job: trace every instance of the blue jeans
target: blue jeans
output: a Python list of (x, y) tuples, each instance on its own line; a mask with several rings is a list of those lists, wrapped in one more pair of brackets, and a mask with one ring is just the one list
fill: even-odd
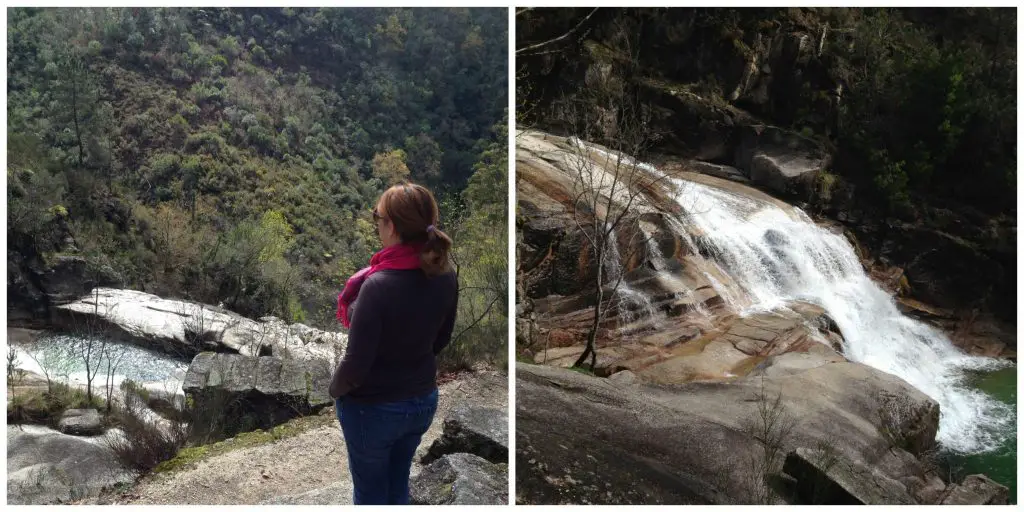
[(347, 448), (349, 466), (354, 488), (353, 500), (355, 505), (394, 504), (409, 504), (409, 476), (413, 458), (423, 435), (431, 425), (438, 403), (438, 390), (434, 390), (426, 395), (396, 402), (373, 404), (359, 404), (342, 397), (336, 400), (336, 408)]

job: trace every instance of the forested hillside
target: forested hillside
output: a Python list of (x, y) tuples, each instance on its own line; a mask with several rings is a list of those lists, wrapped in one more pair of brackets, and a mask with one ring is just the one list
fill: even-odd
[(506, 9), (269, 9), (129, 8), (51, 9), (8, 9), (8, 295), (12, 306), (39, 312), (46, 307), (34, 292), (58, 256), (84, 256), (95, 281), (223, 306), (251, 317), (273, 315), (317, 325), (332, 325), (336, 295), (345, 277), (366, 263), (378, 244), (369, 212), (381, 191), (405, 178), (431, 186), (444, 204), (442, 226), (454, 236), (463, 287), (479, 291), (466, 295), (466, 326), (480, 315), (504, 314), (506, 253), (507, 13)]

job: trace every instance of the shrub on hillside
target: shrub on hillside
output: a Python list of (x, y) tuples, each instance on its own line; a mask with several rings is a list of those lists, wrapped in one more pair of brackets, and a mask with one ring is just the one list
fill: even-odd
[(148, 392), (130, 380), (122, 382), (123, 403), (114, 409), (114, 419), (124, 435), (107, 437), (106, 443), (115, 454), (119, 461), (126, 466), (142, 471), (148, 471), (156, 467), (159, 463), (172, 458), (184, 447), (189, 438), (190, 429), (189, 424), (170, 421), (163, 421), (147, 413)]

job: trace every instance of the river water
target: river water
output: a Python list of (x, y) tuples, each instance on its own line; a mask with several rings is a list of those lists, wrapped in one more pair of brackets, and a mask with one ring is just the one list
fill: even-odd
[[(126, 379), (130, 379), (151, 390), (171, 395), (182, 395), (181, 386), (188, 368), (188, 364), (161, 353), (134, 345), (106, 339), (111, 357), (117, 362), (113, 380), (116, 387)], [(41, 335), (34, 343), (14, 345), (18, 355), (17, 366), (22, 369), (42, 375), (42, 366), (50, 369), (52, 378), (63, 381), (64, 377), (56, 377), (55, 373), (65, 374), (70, 385), (84, 388), (87, 381), (86, 368), (83, 355), (87, 339), (69, 335), (48, 333)], [(98, 365), (99, 372), (92, 381), (94, 392), (102, 391), (106, 381), (106, 359), (102, 359)], [(99, 361), (98, 347), (103, 340), (94, 340), (94, 357)]]

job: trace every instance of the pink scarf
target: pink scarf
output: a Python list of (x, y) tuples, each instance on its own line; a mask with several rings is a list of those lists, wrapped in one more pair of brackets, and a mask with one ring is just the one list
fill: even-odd
[(347, 280), (342, 292), (338, 297), (337, 317), (346, 328), (350, 328), (349, 307), (356, 299), (363, 282), (376, 271), (389, 269), (402, 270), (416, 269), (421, 267), (420, 256), (424, 244), (397, 244), (385, 248), (372, 256), (369, 266), (358, 271)]

